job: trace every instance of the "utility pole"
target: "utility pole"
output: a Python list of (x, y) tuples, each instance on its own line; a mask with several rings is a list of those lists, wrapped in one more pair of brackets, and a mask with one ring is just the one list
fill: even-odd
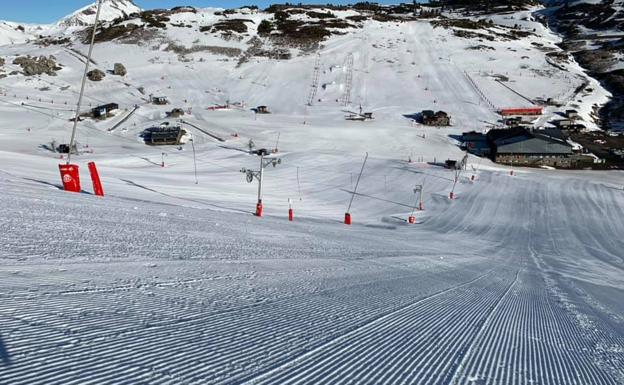
[(258, 199), (256, 207), (256, 211), (255, 215), (259, 217), (263, 217), (263, 190), (264, 174), (264, 170), (267, 166), (272, 165), (275, 167), (279, 164), (281, 164), (281, 158), (264, 158), (270, 153), (265, 149), (260, 149), (254, 152), (255, 154), (260, 156), (260, 169), (256, 171), (243, 168), (240, 171), (246, 175), (246, 179), (248, 183), (252, 183), (254, 179), (258, 180)]

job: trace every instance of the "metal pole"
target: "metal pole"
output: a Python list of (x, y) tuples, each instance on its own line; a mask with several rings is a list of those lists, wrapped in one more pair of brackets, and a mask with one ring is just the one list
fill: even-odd
[(297, 167), (297, 179), (298, 189), (300, 200), (301, 201), (302, 201), (302, 197), (301, 188), (300, 180), (299, 167)]
[(197, 168), (196, 157), (196, 153), (193, 139), (189, 140), (191, 141), (193, 153), (194, 167), (195, 180), (195, 184), (198, 184)]
[(510, 175), (513, 176), (513, 152), (511, 155), (510, 162), (511, 168)]
[(83, 76), (79, 97), (77, 105), (76, 113), (73, 125), (71, 137), (69, 145), (69, 151), (67, 160), (67, 164), (70, 164), (71, 160), (71, 156), (74, 143), (78, 120), (80, 115), (80, 110), (84, 93), (88, 71), (91, 60), (97, 28), (98, 23), (102, 4), (103, 0), (98, 0), (97, 10), (89, 49), (85, 66), (85, 70)]
[(410, 215), (410, 216), (414, 216), (415, 211), (416, 211), (417, 204), (416, 201), (413, 207), (412, 206), (412, 211)]
[(454, 195), (454, 190), (456, 186), (456, 185), (459, 180), (461, 174), (461, 170), (456, 170), (455, 172), (455, 176), (453, 186), (451, 192), (451, 197), (455, 196)]
[(279, 146), (279, 142), (281, 134), (281, 132), (278, 132), (278, 134), (275, 148), (275, 152), (278, 152)]
[(258, 203), (261, 203), (262, 201), (263, 180), (264, 168), (264, 155), (261, 155), (260, 162), (259, 182), (258, 191)]
[(369, 155), (368, 152), (367, 152), (359, 175), (357, 180), (356, 185), (349, 204), (348, 208), (347, 213), (349, 213), (356, 193), (357, 191), (358, 186), (363, 172)]

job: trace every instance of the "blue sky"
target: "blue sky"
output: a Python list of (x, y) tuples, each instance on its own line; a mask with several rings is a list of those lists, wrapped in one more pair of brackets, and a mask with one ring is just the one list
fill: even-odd
[[(53, 22), (74, 11), (95, 1), (96, 0), (0, 0), (0, 20), (14, 21), (28, 23), (48, 23)], [(246, 5), (250, 5), (254, 4), (260, 7), (265, 7), (273, 3), (287, 2), (286, 1), (230, 0), (231, 1), (219, 0), (134, 0), (139, 7), (146, 9), (159, 8), (169, 8), (179, 5), (190, 5), (198, 7), (216, 7), (231, 8)], [(326, 0), (308, 1), (298, 0), (296, 1), (290, 0), (291, 3), (301, 3), (325, 4), (331, 1)], [(388, 4), (399, 3), (401, 0), (377, 0), (378, 3)], [(357, 2), (361, 0), (343, 1), (338, 0), (330, 2), (336, 4), (345, 4)], [(409, 0), (402, 0), (404, 2), (409, 2)]]

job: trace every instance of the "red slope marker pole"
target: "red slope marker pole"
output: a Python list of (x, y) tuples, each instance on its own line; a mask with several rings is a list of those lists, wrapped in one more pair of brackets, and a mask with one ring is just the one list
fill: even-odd
[(289, 221), (294, 221), (294, 211), (292, 207), (292, 201), (289, 197), (289, 209), (288, 211)]
[(89, 162), (88, 165), (90, 173), (94, 191), (95, 196), (104, 196), (104, 193), (99, 175), (95, 162)]
[(256, 206), (256, 211), (255, 215), (258, 217), (262, 217), (263, 215), (263, 205), (262, 200), (259, 200)]

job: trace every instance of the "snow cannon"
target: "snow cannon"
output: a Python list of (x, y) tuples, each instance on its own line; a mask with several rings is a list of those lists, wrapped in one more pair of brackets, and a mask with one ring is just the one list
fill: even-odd
[(79, 173), (79, 169), (78, 165), (72, 164), (60, 164), (59, 167), (60, 172), (64, 190), (66, 191), (78, 193), (81, 192), (80, 178)]

